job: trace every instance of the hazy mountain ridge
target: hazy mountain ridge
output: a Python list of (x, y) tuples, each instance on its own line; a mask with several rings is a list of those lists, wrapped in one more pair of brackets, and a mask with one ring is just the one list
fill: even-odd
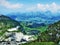
[(47, 24), (53, 23), (59, 20), (60, 20), (60, 13), (54, 14), (53, 14), (50, 12), (43, 12), (45, 13), (37, 12), (31, 12), (27, 13), (13, 13), (9, 14), (9, 18), (10, 16), (11, 18), (16, 20), (19, 21), (33, 21), (38, 22), (49, 23)]

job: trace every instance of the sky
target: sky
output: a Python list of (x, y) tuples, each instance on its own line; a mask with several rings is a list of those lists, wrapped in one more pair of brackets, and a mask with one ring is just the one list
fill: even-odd
[(51, 11), (53, 13), (60, 12), (60, 0), (0, 0), (0, 14), (6, 14), (14, 12), (29, 12), (34, 11), (32, 12), (36, 11), (40, 11), (42, 12)]

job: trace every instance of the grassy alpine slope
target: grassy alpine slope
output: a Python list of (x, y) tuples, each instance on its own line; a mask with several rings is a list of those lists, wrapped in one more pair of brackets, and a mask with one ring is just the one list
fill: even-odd
[(49, 25), (47, 29), (45, 29), (47, 30), (43, 32), (39, 35), (38, 39), (32, 42), (24, 44), (22, 45), (59, 45), (60, 39), (60, 21), (57, 22), (56, 22), (53, 24)]

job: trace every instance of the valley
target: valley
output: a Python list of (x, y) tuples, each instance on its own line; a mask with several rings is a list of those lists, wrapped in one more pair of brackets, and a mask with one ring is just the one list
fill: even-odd
[[(11, 42), (11, 41), (14, 41), (15, 42), (15, 41), (18, 41), (18, 42), (16, 42), (17, 44), (23, 44), (23, 45), (27, 45), (30, 44), (33, 45), (35, 43), (35, 44), (38, 44), (38, 45), (40, 44), (43, 45), (43, 44), (47, 45), (50, 44), (51, 45), (59, 44), (60, 41), (60, 21), (53, 23), (53, 24), (46, 24), (46, 23), (37, 23), (37, 22), (33, 22), (33, 21), (16, 21), (16, 20), (11, 19), (12, 18), (2, 15), (0, 16), (0, 41), (10, 41)], [(48, 43), (48, 44), (45, 44), (45, 43)], [(23, 37), (25, 37), (23, 38)], [(20, 42), (18, 43), (18, 42)], [(42, 44), (42, 43), (44, 43)], [(17, 36), (18, 35), (18, 36)], [(23, 39), (23, 40), (22, 39)], [(27, 44), (26, 44), (27, 43)]]

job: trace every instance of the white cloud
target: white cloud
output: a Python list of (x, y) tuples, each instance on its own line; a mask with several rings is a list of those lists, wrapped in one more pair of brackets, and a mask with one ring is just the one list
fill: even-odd
[(33, 6), (33, 7), (26, 8), (27, 11), (32, 11), (36, 10), (36, 7)]
[(53, 13), (60, 11), (60, 5), (59, 5), (54, 2), (50, 4), (41, 4), (39, 3), (33, 6), (31, 6), (25, 9), (28, 11), (36, 11), (36, 10), (45, 12), (46, 11), (51, 11)]
[(58, 12), (56, 11), (60, 10), (60, 5), (57, 4), (53, 2), (52, 4), (39, 4), (41, 3), (37, 4), (37, 9), (41, 10), (42, 11), (47, 11), (48, 10), (52, 12)]
[(38, 5), (37, 3), (37, 8), (38, 10), (42, 10), (42, 11), (46, 10), (45, 5), (39, 3)]
[(0, 0), (0, 6), (3, 6), (8, 9), (18, 9), (20, 12), (20, 7), (21, 9), (21, 10), (26, 11), (34, 11), (38, 10), (41, 11), (45, 11), (43, 12), (50, 10), (48, 11), (55, 12), (60, 11), (60, 5), (57, 4), (53, 2), (52, 4), (41, 4), (39, 3), (33, 6), (30, 5), (30, 6), (18, 3), (14, 4), (11, 3), (6, 0)]
[(18, 4), (20, 3), (15, 4), (11, 4), (11, 3), (5, 0), (0, 0), (0, 5), (10, 9), (15, 9), (22, 8), (23, 4)]

